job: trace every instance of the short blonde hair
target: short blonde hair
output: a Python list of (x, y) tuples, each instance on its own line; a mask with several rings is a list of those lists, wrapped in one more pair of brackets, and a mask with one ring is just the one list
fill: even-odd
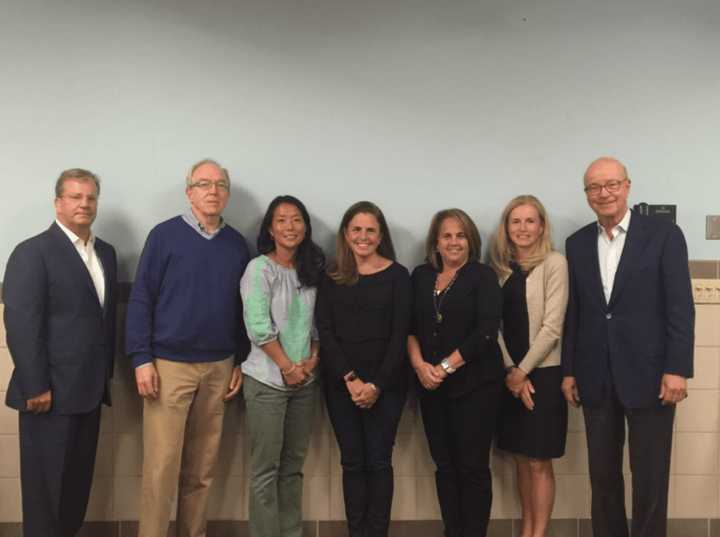
[(80, 168), (73, 168), (62, 171), (55, 184), (55, 197), (58, 198), (62, 197), (64, 189), (64, 183), (68, 180), (91, 181), (96, 185), (96, 194), (99, 198), (100, 192), (100, 181), (99, 176), (88, 170)]
[(442, 270), (443, 266), (442, 259), (437, 249), (438, 235), (443, 222), (448, 218), (454, 218), (460, 223), (467, 238), (469, 247), (468, 262), (473, 261), (479, 261), (481, 254), (481, 240), (480, 235), (476, 226), (472, 220), (463, 210), (456, 208), (450, 208), (439, 211), (433, 216), (426, 239), (425, 244), (426, 261), (438, 271)]
[[(522, 195), (514, 198), (509, 202), (503, 211), (491, 248), (490, 254), (491, 264), (501, 280), (506, 279), (512, 272), (509, 262), (516, 261), (524, 272), (529, 272), (535, 267), (543, 262), (548, 253), (553, 250), (549, 218), (543, 205), (534, 195)], [(508, 220), (511, 213), (514, 209), (523, 205), (530, 205), (536, 209), (544, 230), (538, 244), (530, 256), (522, 261), (517, 260), (514, 246), (508, 234)]]

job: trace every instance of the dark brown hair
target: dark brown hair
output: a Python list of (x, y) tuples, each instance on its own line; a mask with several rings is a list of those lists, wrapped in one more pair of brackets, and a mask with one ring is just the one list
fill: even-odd
[(369, 201), (360, 201), (348, 208), (343, 217), (336, 236), (336, 258), (330, 267), (328, 274), (334, 281), (342, 285), (354, 285), (358, 280), (359, 276), (355, 259), (345, 237), (345, 233), (350, 222), (356, 215), (362, 213), (372, 215), (379, 223), (380, 243), (376, 252), (385, 258), (395, 261), (396, 257), (389, 229), (382, 211), (373, 203)]

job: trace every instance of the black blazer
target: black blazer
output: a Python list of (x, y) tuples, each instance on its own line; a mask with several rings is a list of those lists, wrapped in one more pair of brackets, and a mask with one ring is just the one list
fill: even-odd
[(632, 213), (624, 247), (616, 275), (610, 301), (606, 304), (599, 268), (597, 223), (593, 222), (578, 231), (567, 239), (566, 248), (569, 270), (569, 300), (565, 322), (562, 355), (563, 375), (575, 377), (583, 406), (598, 406), (612, 386), (626, 408), (647, 408), (658, 405), (661, 378), (664, 373), (676, 374), (688, 378), (693, 376), (694, 309), (689, 272), (687, 247), (680, 228), (667, 221)]
[[(444, 381), (436, 392), (450, 397), (459, 397), (471, 392), (483, 384), (498, 381), (504, 376), (504, 366), (498, 342), (498, 334), (502, 312), (502, 294), (496, 274), (489, 266), (471, 260), (458, 270), (457, 277), (451, 288), (447, 291), (440, 308), (444, 320), (438, 325), (433, 297), (437, 272), (431, 265), (426, 263), (415, 268), (412, 275), (414, 305), (410, 333), (418, 339), (423, 359), (431, 364), (436, 365), (455, 350), (459, 350), (466, 364)], [(418, 382), (418, 389), (421, 394), (426, 392)]]
[(28, 399), (52, 389), (52, 414), (72, 414), (90, 412), (102, 402), (109, 404), (109, 380), (111, 376), (115, 344), (115, 320), (117, 277), (116, 253), (113, 247), (99, 239), (95, 240), (95, 250), (101, 262), (105, 279), (105, 301), (101, 306), (90, 275), (74, 246), (57, 224), (53, 223), (48, 230), (19, 244), (8, 259), (3, 287), (4, 313), (8, 347), (15, 366), (7, 391), (6, 405), (24, 411)]

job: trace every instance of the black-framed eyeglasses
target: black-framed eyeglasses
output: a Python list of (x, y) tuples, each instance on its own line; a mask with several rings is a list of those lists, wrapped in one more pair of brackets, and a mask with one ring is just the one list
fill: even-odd
[(585, 186), (584, 189), (585, 193), (591, 196), (596, 196), (600, 194), (603, 188), (609, 193), (612, 194), (619, 192), (621, 187), (624, 182), (629, 180), (626, 178), (618, 180), (610, 180), (604, 183), (591, 183)]

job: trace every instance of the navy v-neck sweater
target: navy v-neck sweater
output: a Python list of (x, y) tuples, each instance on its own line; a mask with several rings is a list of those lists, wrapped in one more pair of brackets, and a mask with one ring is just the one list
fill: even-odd
[(157, 357), (180, 362), (206, 362), (222, 360), (234, 354), (237, 363), (246, 357), (249, 346), (243, 325), (239, 283), (249, 259), (247, 244), (241, 234), (226, 224), (212, 239), (203, 237), (179, 216), (158, 225), (150, 232), (141, 256), (128, 304), (126, 327), (126, 352), (131, 357), (134, 368)]

